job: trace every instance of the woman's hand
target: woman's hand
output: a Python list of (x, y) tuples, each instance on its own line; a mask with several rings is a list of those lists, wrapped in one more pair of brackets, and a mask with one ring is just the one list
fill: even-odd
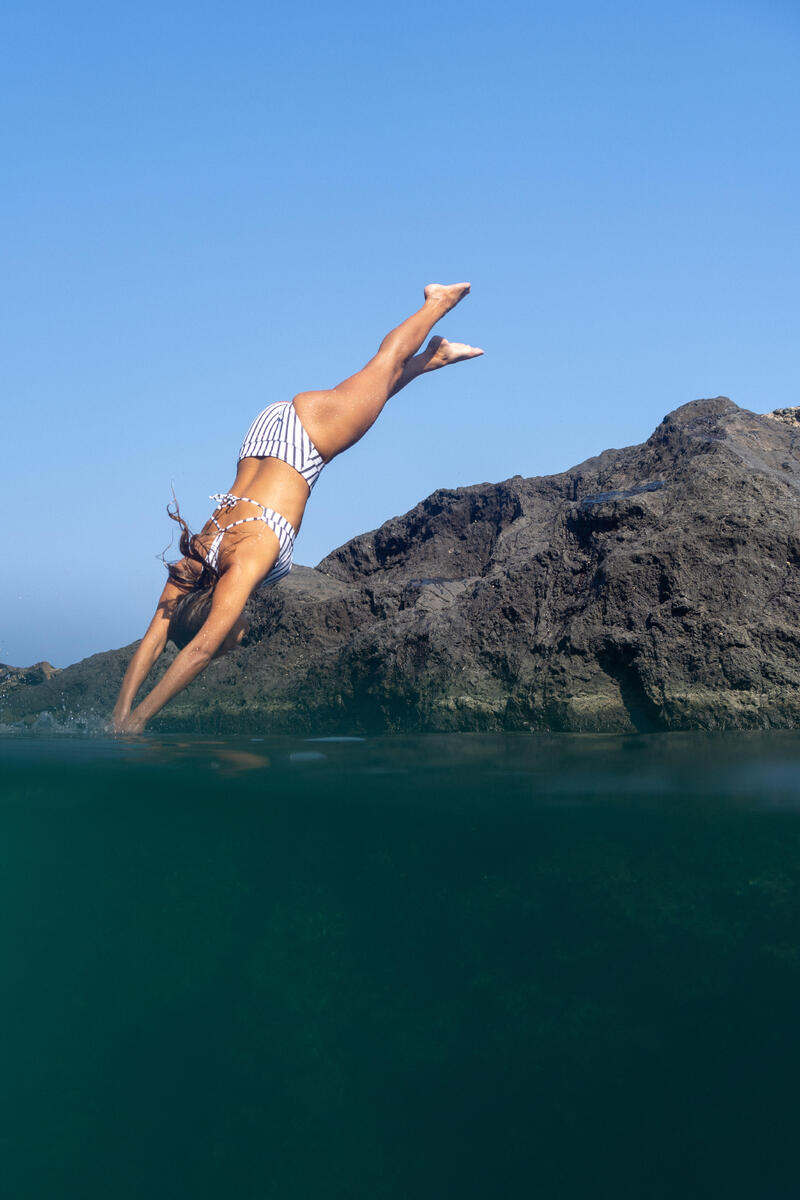
[(138, 734), (144, 731), (144, 721), (129, 713), (124, 715), (114, 713), (109, 721), (109, 731), (114, 734)]

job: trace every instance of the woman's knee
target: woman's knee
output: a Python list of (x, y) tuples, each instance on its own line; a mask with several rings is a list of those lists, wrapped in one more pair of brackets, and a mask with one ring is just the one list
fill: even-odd
[(393, 330), (382, 341), (372, 361), (389, 370), (401, 370), (405, 362), (413, 352), (413, 347), (409, 340), (401, 335), (397, 330)]

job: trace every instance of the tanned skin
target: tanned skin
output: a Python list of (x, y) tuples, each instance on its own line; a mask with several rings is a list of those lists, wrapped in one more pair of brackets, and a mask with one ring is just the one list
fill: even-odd
[[(186, 590), (170, 580), (163, 590), (154, 615), (128, 667), (111, 718), (111, 728), (118, 733), (141, 733), (149, 721), (215, 658), (237, 646), (248, 629), (242, 614), (248, 598), (272, 570), (280, 552), (277, 534), (263, 522), (251, 522), (227, 532), (220, 548), (218, 567), (220, 576), (214, 588), (210, 614), (194, 639), (180, 651), (160, 681), (136, 707), (132, 707), (138, 691), (167, 643), (171, 613)], [(313, 443), (326, 463), (356, 443), (376, 421), (388, 399), (420, 375), (482, 355), (482, 349), (433, 336), (424, 351), (418, 352), (436, 323), (470, 292), (470, 283), (448, 285), (432, 284), (424, 289), (424, 305), (384, 338), (375, 356), (361, 370), (332, 389), (300, 393), (292, 404)], [(288, 464), (279, 459), (250, 457), (240, 460), (230, 494), (248, 497), (283, 515), (298, 532), (310, 493), (305, 479)], [(194, 542), (205, 555), (218, 531), (209, 519)], [(225, 512), (228, 523), (253, 514), (252, 505), (237, 504)], [(199, 563), (184, 558), (180, 565), (185, 573), (200, 572)]]

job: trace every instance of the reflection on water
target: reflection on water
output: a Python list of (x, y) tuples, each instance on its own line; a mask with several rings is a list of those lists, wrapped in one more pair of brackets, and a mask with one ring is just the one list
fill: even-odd
[(129, 744), (130, 753), (124, 757), (127, 763), (139, 765), (151, 763), (166, 766), (181, 765), (209, 770), (219, 770), (224, 774), (236, 775), (270, 766), (270, 759), (266, 754), (253, 752), (240, 744), (202, 738), (192, 741), (163, 740), (159, 738), (130, 740)]
[(198, 1197), (287, 1198), (594, 1197), (793, 1196), (800, 974), (800, 736), (788, 734), (659, 737), (441, 736), (370, 739), (0, 737), (0, 909), (3, 985), (0, 994), (3, 1180), (12, 1197)]
[[(405, 786), (405, 799), (442, 795), (489, 800), (498, 794), (537, 801), (588, 803), (598, 801), (672, 805), (717, 799), (724, 804), (791, 807), (800, 800), (800, 735), (794, 733), (680, 734), (623, 737), (599, 735), (449, 735), (364, 737), (173, 737), (158, 735), (132, 738), (23, 736), (15, 729), (0, 735), (0, 769), (6, 778), (5, 799), (11, 796), (9, 772), (16, 772), (16, 785), (22, 789), (51, 770), (59, 791), (91, 789), (98, 772), (112, 772), (136, 790), (135, 770), (153, 767), (199, 776), (218, 771), (251, 776), (256, 787), (258, 771), (277, 771), (286, 787), (304, 786), (293, 767), (327, 769), (334, 786), (346, 777), (351, 783), (363, 776), (413, 775), (414, 787)], [(376, 801), (387, 797), (380, 791), (373, 794)]]

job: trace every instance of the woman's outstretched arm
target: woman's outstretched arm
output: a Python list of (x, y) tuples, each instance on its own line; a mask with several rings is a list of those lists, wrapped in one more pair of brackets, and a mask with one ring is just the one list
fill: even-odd
[(263, 570), (244, 564), (233, 564), (222, 576), (216, 586), (209, 616), (196, 636), (176, 657), (162, 678), (135, 710), (113, 725), (117, 732), (140, 733), (153, 717), (176, 695), (185, 688), (213, 659), (233, 630), (252, 591), (263, 578)]
[(111, 718), (112, 727), (118, 728), (128, 716), (136, 694), (165, 647), (167, 641), (170, 618), (174, 603), (183, 593), (170, 579), (165, 586), (160, 598), (154, 615), (127, 668)]

